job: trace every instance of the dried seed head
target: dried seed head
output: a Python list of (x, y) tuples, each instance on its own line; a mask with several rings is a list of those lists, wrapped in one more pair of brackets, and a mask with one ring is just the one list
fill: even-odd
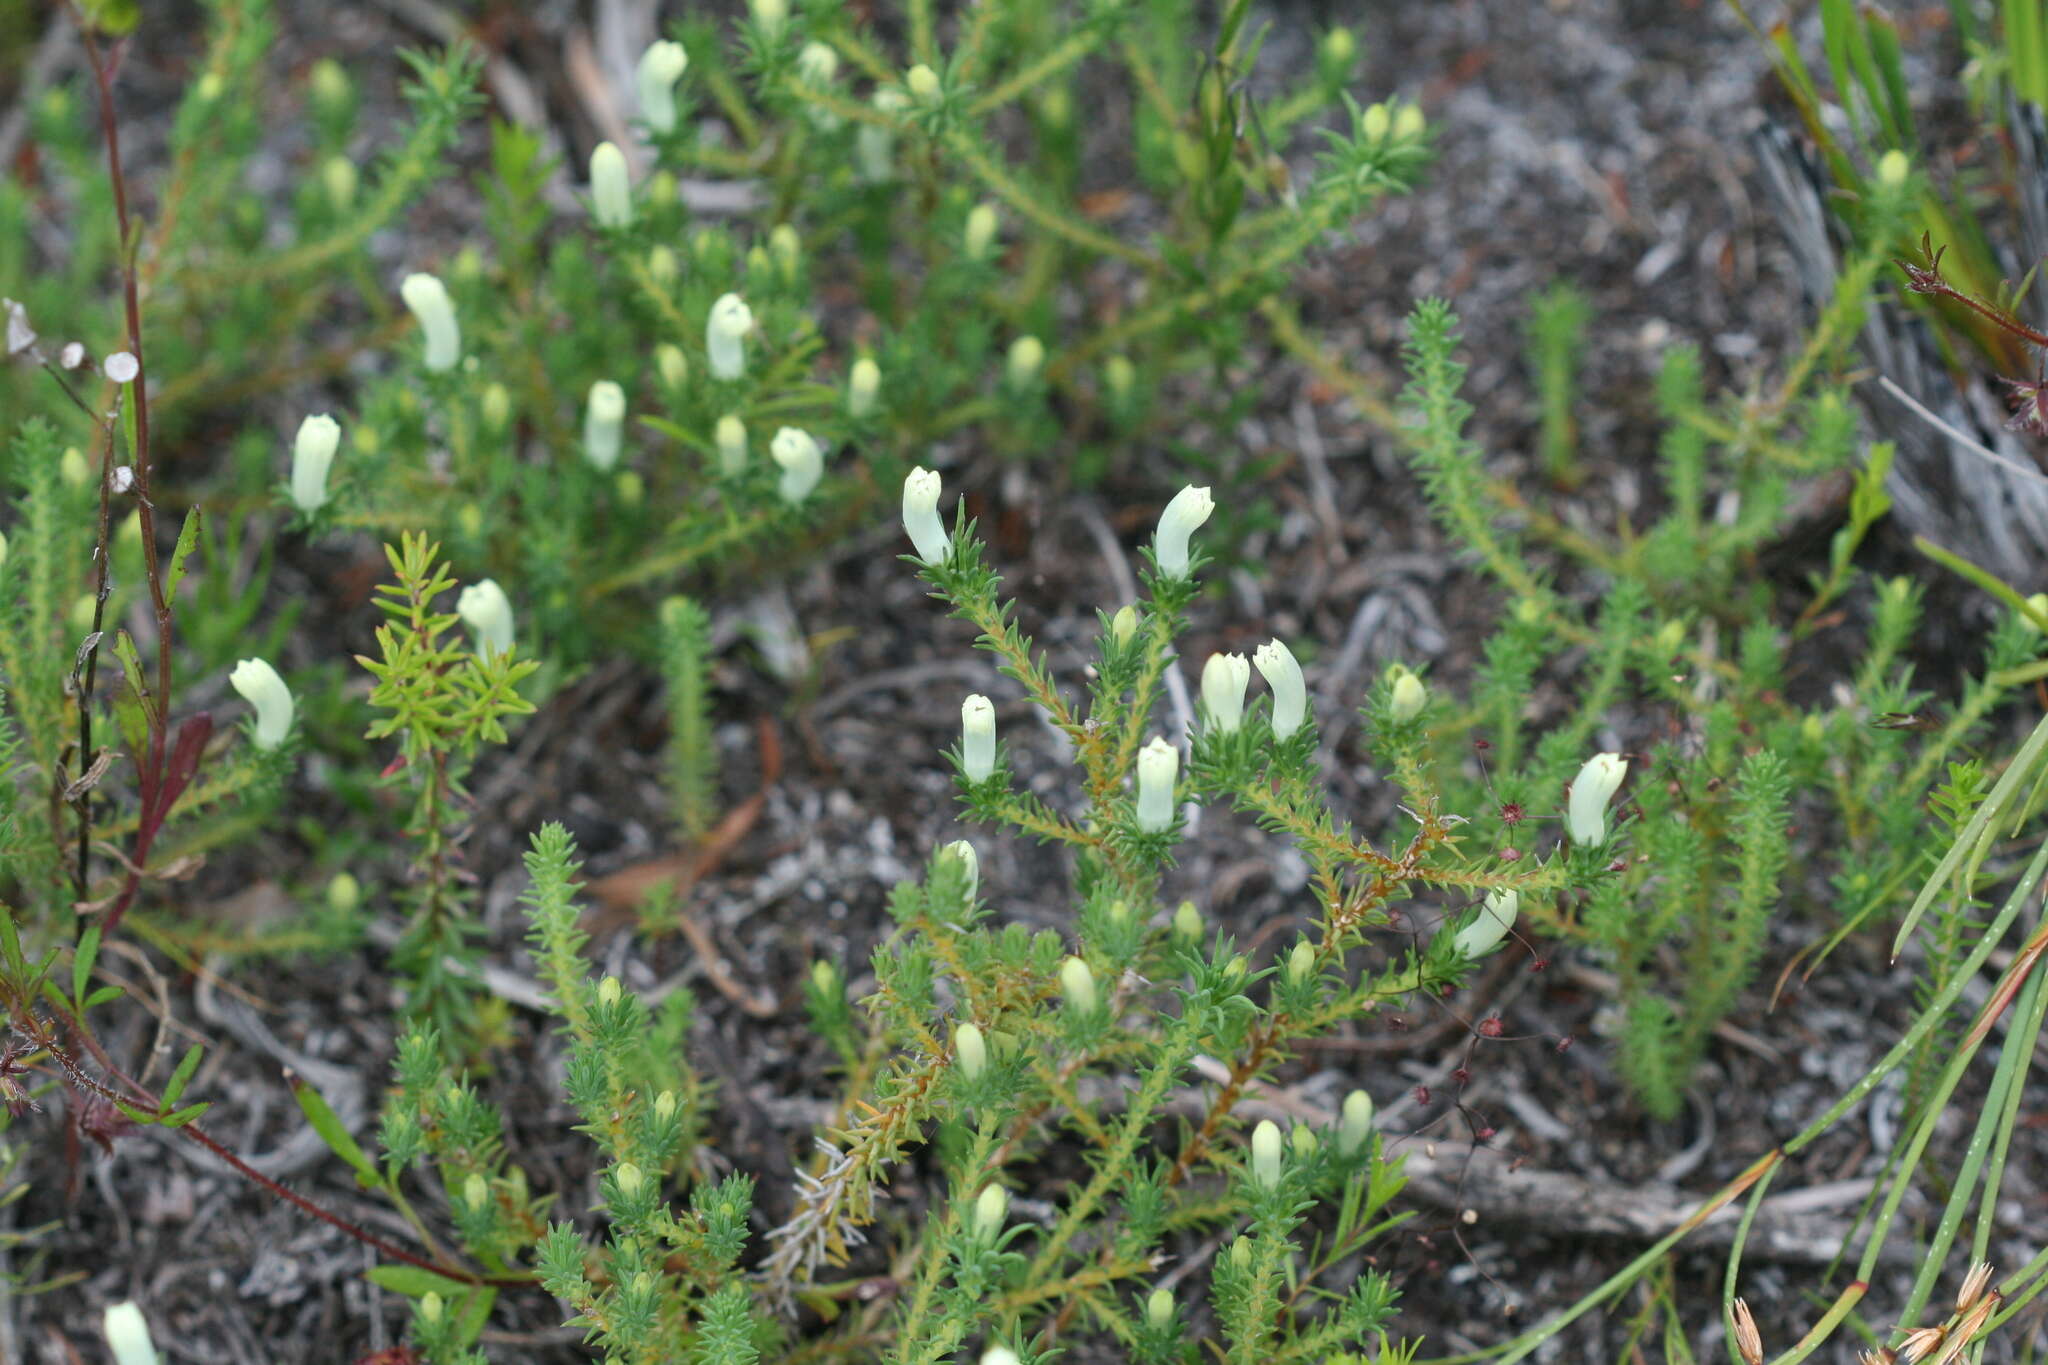
[(1956, 1300), (1956, 1313), (1968, 1315), (1988, 1286), (1993, 1272), (1989, 1261), (1980, 1261), (1972, 1266), (1958, 1292)]
[(1915, 1329), (1909, 1333), (1896, 1352), (1897, 1359), (1912, 1365), (1939, 1350), (1947, 1337), (1947, 1328), (1940, 1326)]
[(1760, 1333), (1752, 1313), (1744, 1299), (1736, 1298), (1731, 1306), (1735, 1341), (1739, 1352), (1746, 1365), (1762, 1365), (1763, 1351)]

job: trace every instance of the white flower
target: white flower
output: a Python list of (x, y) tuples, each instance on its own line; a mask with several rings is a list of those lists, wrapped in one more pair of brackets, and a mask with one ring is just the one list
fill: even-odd
[(800, 79), (813, 86), (828, 86), (836, 75), (839, 65), (839, 56), (832, 47), (817, 41), (809, 41), (799, 51), (796, 62), (797, 73)]
[(970, 261), (978, 262), (986, 258), (997, 233), (999, 222), (996, 210), (989, 204), (979, 203), (970, 211), (966, 220), (963, 241), (964, 253)]
[(1246, 691), (1250, 674), (1250, 663), (1243, 655), (1218, 653), (1210, 655), (1204, 665), (1201, 680), (1201, 700), (1211, 726), (1219, 734), (1235, 733), (1241, 726)]
[(787, 20), (788, 10), (787, 0), (750, 0), (750, 9), (757, 24), (770, 36), (779, 34)]
[(607, 141), (599, 143), (591, 154), (589, 166), (593, 214), (600, 227), (623, 228), (630, 224), (633, 213), (627, 166), (623, 153), (613, 142)]
[(1609, 752), (1596, 755), (1585, 763), (1571, 786), (1566, 821), (1568, 835), (1573, 842), (1582, 845), (1601, 845), (1607, 840), (1606, 807), (1626, 776), (1628, 764), (1619, 754)]
[(291, 730), (294, 713), (294, 702), (288, 688), (274, 668), (266, 661), (252, 658), (239, 661), (230, 674), (229, 683), (256, 711), (255, 743), (259, 749), (274, 749), (283, 743)]
[(778, 486), (779, 495), (786, 503), (795, 504), (802, 502), (817, 485), (823, 474), (823, 454), (817, 442), (806, 431), (791, 427), (782, 427), (771, 441), (770, 455), (783, 471)]
[(903, 524), (917, 551), (919, 558), (931, 566), (943, 563), (950, 551), (950, 541), (937, 507), (942, 488), (942, 479), (936, 472), (918, 467), (906, 477), (903, 488)]
[(491, 654), (501, 654), (511, 649), (514, 643), (514, 622), (509, 598), (493, 579), (485, 579), (463, 589), (457, 601), (458, 616), (471, 627), (479, 651)]
[(1174, 789), (1178, 773), (1179, 751), (1161, 737), (1154, 737), (1139, 753), (1136, 761), (1138, 786), (1135, 821), (1141, 831), (1156, 833), (1171, 827), (1174, 814)]
[(971, 902), (978, 889), (978, 854), (969, 841), (961, 839), (944, 846), (943, 851), (956, 857), (964, 865), (966, 878), (966, 895)]
[(975, 694), (964, 699), (961, 708), (962, 728), (961, 757), (964, 774), (970, 782), (981, 782), (991, 776), (995, 769), (996, 757), (995, 723), (993, 705), (986, 696)]
[(993, 1242), (1000, 1233), (1007, 1214), (1009, 1198), (1005, 1189), (1000, 1185), (991, 1183), (982, 1190), (976, 1201), (973, 1218), (973, 1229), (977, 1238), (984, 1243)]
[(986, 1045), (982, 1031), (972, 1022), (963, 1022), (956, 1026), (953, 1035), (955, 1061), (963, 1077), (970, 1081), (977, 1079), (986, 1069)]
[(1299, 664), (1285, 645), (1276, 638), (1254, 651), (1253, 662), (1272, 690), (1273, 704), (1271, 725), (1276, 738), (1285, 739), (1296, 731), (1305, 719), (1307, 706), (1305, 684)]
[(1353, 1090), (1346, 1097), (1342, 1106), (1342, 1114), (1337, 1146), (1340, 1154), (1346, 1157), (1354, 1156), (1372, 1136), (1374, 1125), (1374, 1104), (1369, 1094), (1362, 1090)]
[(159, 1360), (145, 1317), (138, 1306), (130, 1300), (109, 1306), (105, 1311), (103, 1322), (104, 1332), (117, 1365), (158, 1365)]
[(1035, 336), (1025, 335), (1014, 341), (1008, 351), (1006, 359), (1006, 384), (1011, 390), (1021, 392), (1029, 389), (1038, 379), (1045, 360), (1044, 344)]
[(1399, 667), (1390, 694), (1390, 713), (1396, 722), (1405, 724), (1421, 713), (1427, 703), (1427, 691), (1418, 676), (1404, 667)]
[(1517, 918), (1519, 906), (1519, 893), (1511, 888), (1488, 892), (1479, 915), (1461, 930), (1455, 940), (1456, 949), (1465, 959), (1477, 959), (1491, 950), (1505, 937)]
[(446, 288), (438, 277), (423, 273), (415, 273), (407, 276), (400, 286), (402, 300), (420, 323), (425, 339), (424, 364), (429, 371), (443, 372), (452, 368), (460, 358), (460, 331)]
[(117, 351), (105, 357), (102, 367), (107, 378), (116, 383), (125, 385), (133, 382), (140, 372), (139, 363), (134, 355), (126, 351)]
[(747, 305), (737, 293), (726, 293), (712, 305), (707, 322), (706, 343), (711, 369), (715, 378), (728, 381), (737, 379), (743, 374), (745, 362), (742, 338), (753, 326), (753, 317)]
[(1251, 1175), (1255, 1184), (1269, 1189), (1277, 1185), (1281, 1179), (1282, 1137), (1277, 1125), (1270, 1120), (1261, 1120), (1254, 1130), (1251, 1143)]
[(715, 427), (715, 442), (719, 457), (721, 471), (728, 476), (737, 474), (745, 467), (748, 451), (747, 429), (736, 414), (726, 414), (720, 418)]
[(978, 1365), (1020, 1365), (1019, 1358), (1014, 1351), (1004, 1347), (992, 1347), (983, 1353)]
[(289, 482), (289, 497), (296, 508), (309, 515), (324, 505), (328, 498), (327, 478), (340, 438), (340, 426), (327, 414), (309, 415), (303, 420), (295, 438)]
[(587, 398), (584, 429), (584, 456), (599, 471), (609, 471), (617, 462), (621, 449), (622, 423), (626, 405), (625, 395), (619, 384), (602, 379), (592, 385)]
[(674, 87), (688, 66), (688, 55), (682, 44), (671, 41), (658, 41), (648, 47), (639, 61), (636, 74), (636, 83), (641, 112), (648, 126), (657, 132), (664, 133), (674, 129), (677, 114)]
[(849, 372), (847, 395), (847, 409), (849, 416), (858, 419), (868, 416), (874, 409), (878, 395), (881, 373), (876, 362), (870, 358), (863, 357), (855, 361)]
[(1059, 971), (1059, 982), (1065, 1002), (1078, 1013), (1084, 1015), (1093, 1013), (1099, 1001), (1092, 971), (1084, 959), (1070, 955), (1063, 962)]
[(1175, 495), (1161, 514), (1154, 538), (1154, 556), (1160, 572), (1170, 578), (1184, 578), (1190, 570), (1189, 541), (1192, 533), (1208, 520), (1215, 508), (1209, 487), (1186, 486)]

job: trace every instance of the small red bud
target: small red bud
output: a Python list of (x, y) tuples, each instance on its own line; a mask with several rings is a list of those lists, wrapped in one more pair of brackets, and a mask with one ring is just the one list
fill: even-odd
[(1555, 1047), (1555, 1051), (1560, 1054), (1566, 1052), (1574, 1045), (1575, 1035), (1567, 1034), (1560, 1038)]
[(1419, 1104), (1427, 1106), (1431, 1101), (1431, 1091), (1427, 1085), (1417, 1085), (1413, 1093), (1414, 1097)]
[(1488, 1038), (1499, 1038), (1503, 1032), (1502, 1021), (1496, 1016), (1491, 1016), (1482, 1020), (1478, 1026), (1478, 1031), (1481, 1036)]

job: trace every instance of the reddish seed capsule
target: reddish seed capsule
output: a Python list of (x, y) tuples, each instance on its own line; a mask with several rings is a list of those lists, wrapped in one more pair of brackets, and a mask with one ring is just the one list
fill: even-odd
[(1569, 1035), (1562, 1036), (1555, 1047), (1555, 1052), (1562, 1054), (1571, 1048), (1575, 1040), (1574, 1035)]
[(1483, 738), (1474, 739), (1474, 747), (1475, 751), (1483, 753), (1491, 750), (1492, 746), (1490, 742)]
[(1451, 1078), (1461, 1087), (1470, 1081), (1470, 1071), (1462, 1066), (1453, 1071)]
[(1501, 850), (1499, 855), (1502, 860), (1506, 862), (1518, 861), (1522, 855), (1522, 851), (1512, 846)]
[(1540, 972), (1546, 969), (1549, 965), (1549, 958), (1540, 956), (1533, 959), (1529, 970), (1532, 972)]
[(1495, 1136), (1497, 1130), (1491, 1126), (1484, 1126), (1475, 1131), (1474, 1138), (1480, 1142), (1486, 1142)]
[(1418, 1085), (1413, 1092), (1415, 1098), (1418, 1103), (1427, 1106), (1431, 1101), (1431, 1093), (1429, 1087), (1425, 1085)]
[(1488, 1038), (1497, 1038), (1501, 1036), (1503, 1031), (1502, 1021), (1497, 1017), (1489, 1017), (1482, 1020), (1478, 1026), (1478, 1031), (1481, 1036)]
[(1500, 811), (1500, 818), (1507, 824), (1511, 826), (1518, 824), (1525, 818), (1525, 811), (1523, 806), (1519, 803), (1510, 802), (1503, 805)]

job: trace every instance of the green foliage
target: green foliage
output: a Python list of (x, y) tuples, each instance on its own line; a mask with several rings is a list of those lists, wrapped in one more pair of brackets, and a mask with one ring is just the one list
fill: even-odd
[(1583, 294), (1562, 280), (1533, 297), (1527, 331), (1528, 364), (1535, 380), (1541, 419), (1541, 446), (1544, 464), (1552, 481), (1560, 487), (1574, 487), (1580, 478), (1577, 462), (1577, 424), (1573, 409), (1577, 396), (1577, 372), (1582, 356), (1585, 329), (1591, 318), (1590, 306)]
[(709, 666), (711, 618), (697, 602), (678, 596), (663, 603), (661, 613), (661, 657), (669, 704), (668, 767), (671, 797), (685, 839), (701, 838), (710, 825), (717, 792), (717, 754), (710, 728)]

